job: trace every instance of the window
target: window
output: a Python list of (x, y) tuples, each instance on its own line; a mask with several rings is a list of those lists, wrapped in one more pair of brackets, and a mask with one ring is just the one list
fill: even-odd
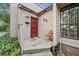
[(69, 30), (70, 28), (69, 33), (69, 37), (72, 38), (77, 38), (77, 26), (75, 25), (70, 25)]
[(79, 39), (79, 6), (77, 4), (77, 6), (67, 9), (61, 12), (61, 37), (65, 38), (74, 39)]

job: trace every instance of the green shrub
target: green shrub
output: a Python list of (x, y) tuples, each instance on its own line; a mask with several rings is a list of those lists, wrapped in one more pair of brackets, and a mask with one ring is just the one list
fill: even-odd
[(18, 40), (16, 40), (10, 39), (10, 37), (9, 33), (6, 34), (0, 37), (0, 55), (8, 56), (6, 55), (12, 56), (16, 56), (21, 55), (21, 48), (19, 44)]

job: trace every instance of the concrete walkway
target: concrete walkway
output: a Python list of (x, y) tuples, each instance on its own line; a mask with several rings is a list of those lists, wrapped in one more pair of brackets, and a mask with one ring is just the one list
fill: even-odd
[(24, 56), (53, 56), (50, 50), (51, 49), (40, 49), (38, 50), (37, 48), (36, 50), (28, 51), (30, 52), (26, 51), (28, 53), (24, 54), (22, 55)]
[(48, 52), (43, 52), (30, 54), (23, 54), (23, 56), (53, 56), (51, 52), (47, 51)]
[(23, 56), (53, 56), (50, 50), (50, 47), (53, 45), (52, 42), (49, 42), (44, 39), (45, 38), (39, 38), (37, 37), (33, 39), (25, 40), (23, 43)]

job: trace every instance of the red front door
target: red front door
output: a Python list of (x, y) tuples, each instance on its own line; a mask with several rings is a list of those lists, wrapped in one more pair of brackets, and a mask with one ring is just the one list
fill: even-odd
[(39, 36), (38, 35), (38, 19), (34, 17), (31, 17), (31, 38)]

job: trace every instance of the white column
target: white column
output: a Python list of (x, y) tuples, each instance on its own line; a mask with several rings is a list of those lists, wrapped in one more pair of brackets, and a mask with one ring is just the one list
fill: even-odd
[(10, 37), (17, 37), (18, 36), (17, 27), (17, 7), (18, 3), (14, 3), (10, 4)]
[(60, 12), (56, 3), (54, 3), (53, 6), (53, 45), (56, 46), (60, 40)]
[(56, 44), (56, 3), (54, 3), (53, 6), (53, 46), (57, 45)]

